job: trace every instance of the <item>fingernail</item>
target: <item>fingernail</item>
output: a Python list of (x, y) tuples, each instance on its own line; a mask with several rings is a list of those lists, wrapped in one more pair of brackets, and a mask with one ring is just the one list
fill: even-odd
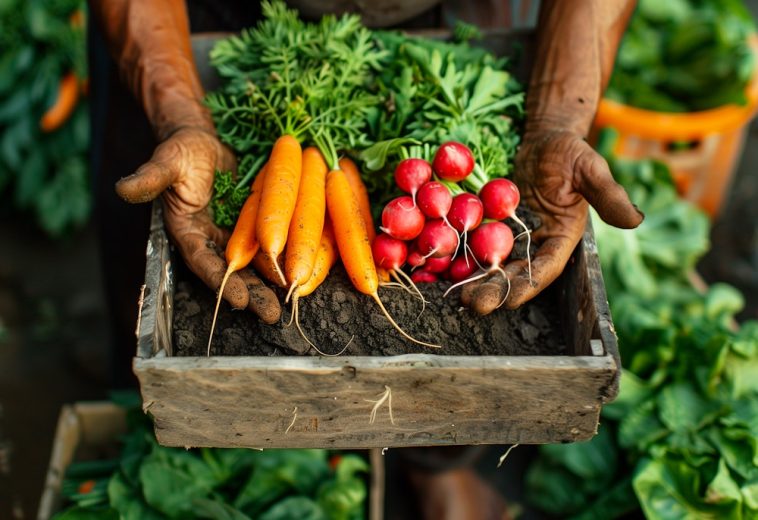
[(643, 213), (636, 204), (632, 204), (634, 208), (637, 212), (642, 218), (646, 218), (645, 217), (644, 211)]

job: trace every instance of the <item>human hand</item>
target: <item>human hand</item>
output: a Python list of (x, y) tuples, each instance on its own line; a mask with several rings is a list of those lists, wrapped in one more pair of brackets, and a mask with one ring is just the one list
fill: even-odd
[(516, 158), (515, 181), (520, 189), (522, 200), (541, 219), (541, 226), (532, 233), (532, 239), (540, 244), (532, 260), (532, 281), (528, 276), (526, 260), (512, 260), (503, 268), (510, 283), (510, 293), (507, 279), (498, 271), (476, 283), (471, 283), (464, 287), (461, 297), (461, 302), (481, 314), (489, 314), (502, 304), (511, 309), (517, 308), (543, 290), (561, 274), (569, 258), (582, 236), (586, 226), (589, 203), (604, 221), (619, 228), (635, 228), (642, 222), (644, 215), (632, 204), (623, 188), (613, 180), (607, 162), (577, 134), (569, 131), (539, 131), (526, 134)]
[[(236, 163), (233, 153), (219, 141), (214, 134), (203, 128), (185, 127), (174, 132), (156, 148), (151, 159), (140, 167), (135, 173), (118, 181), (116, 191), (126, 201), (132, 203), (148, 202), (162, 195), (164, 207), (164, 220), (167, 231), (191, 271), (213, 290), (218, 290), (227, 267), (225, 260), (218, 252), (218, 247), (224, 247), (230, 233), (220, 229), (213, 223), (208, 210), (208, 205), (211, 198), (215, 170), (235, 170)], [(247, 307), (268, 324), (278, 321), (281, 309), (275, 294), (267, 287), (250, 270), (244, 270), (230, 276), (222, 296), (235, 308), (240, 309)]]

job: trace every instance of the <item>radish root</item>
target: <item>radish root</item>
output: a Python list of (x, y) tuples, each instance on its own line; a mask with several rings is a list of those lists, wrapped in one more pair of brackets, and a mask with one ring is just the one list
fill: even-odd
[(297, 418), (297, 406), (295, 406), (293, 412), (293, 416), (292, 420), (290, 424), (285, 431), (285, 435), (289, 433), (290, 429), (291, 430), (295, 423)]
[(385, 401), (388, 401), (388, 406), (390, 421), (392, 425), (395, 425), (392, 408), (392, 399), (391, 388), (385, 384), (385, 392), (381, 395), (379, 399), (375, 401), (366, 399), (367, 402), (374, 403), (374, 405), (371, 411), (369, 420), (369, 424), (374, 424), (378, 410)]
[[(514, 211), (513, 215), (511, 217), (523, 228), (525, 233), (527, 237), (527, 246), (526, 250), (528, 267), (528, 274), (529, 282), (530, 286), (534, 287), (532, 276), (531, 257), (530, 246), (531, 248), (531, 232), (524, 222), (518, 217)], [(521, 237), (521, 233), (517, 236)]]
[(500, 468), (503, 463), (513, 449), (520, 445), (518, 443), (510, 446), (506, 451), (499, 459), (497, 466), (497, 468)]

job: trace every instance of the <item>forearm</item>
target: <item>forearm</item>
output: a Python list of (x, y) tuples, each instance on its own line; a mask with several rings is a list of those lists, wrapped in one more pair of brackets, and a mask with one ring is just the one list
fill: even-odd
[(194, 127), (213, 132), (213, 125), (209, 113), (202, 103), (204, 93), (198, 77), (191, 50), (188, 19), (184, 0), (90, 0), (91, 8), (105, 35), (111, 54), (117, 62), (122, 78), (143, 106), (157, 138), (162, 141), (180, 128)]
[(543, 0), (538, 25), (538, 39), (537, 53), (527, 98), (527, 132), (550, 130), (565, 130), (584, 136), (588, 133), (600, 99), (610, 77), (617, 48), (635, 4), (635, 0)]

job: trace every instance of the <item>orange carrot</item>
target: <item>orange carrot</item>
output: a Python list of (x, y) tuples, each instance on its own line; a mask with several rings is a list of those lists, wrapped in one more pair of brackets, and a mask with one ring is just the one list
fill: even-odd
[(256, 254), (259, 248), (259, 244), (256, 238), (256, 221), (260, 203), (261, 195), (266, 173), (266, 166), (264, 166), (257, 176), (251, 188), (251, 192), (243, 205), (233, 231), (227, 243), (225, 251), (225, 258), (228, 265), (221, 284), (217, 298), (208, 345), (208, 355), (210, 355), (210, 349), (221, 299), (227, 282), (231, 274), (247, 266)]
[(299, 299), (310, 294), (317, 289), (326, 278), (331, 268), (336, 262), (338, 257), (337, 246), (335, 241), (333, 228), (328, 216), (326, 216), (318, 250), (316, 256), (311, 275), (304, 283), (295, 287), (292, 296), (292, 316), (290, 324), (294, 321), (301, 335), (315, 350), (323, 355), (327, 355), (322, 352), (310, 341), (301, 328), (299, 320)]
[[(270, 258), (278, 258), (285, 248), (290, 224), (295, 207), (300, 180), (302, 161), (302, 152), (299, 142), (293, 136), (283, 135), (275, 142), (268, 162), (267, 173), (263, 187), (256, 227), (257, 236), (260, 243), (261, 250), (268, 254)], [(286, 285), (286, 281), (278, 263), (273, 263), (274, 267), (282, 285)]]
[(313, 146), (304, 150), (302, 156), (302, 170), (295, 209), (290, 223), (285, 256), (285, 274), (287, 281), (290, 285), (290, 290), (286, 300), (296, 287), (304, 283), (310, 278), (319, 246), (320, 239), (324, 225), (325, 205), (325, 179), (328, 168), (319, 150)]
[(62, 126), (68, 119), (74, 110), (78, 101), (79, 91), (78, 80), (73, 72), (69, 72), (61, 79), (58, 90), (58, 94), (55, 102), (44, 114), (40, 120), (40, 128), (45, 132), (51, 132), (56, 130)]
[(361, 214), (358, 199), (353, 192), (344, 172), (340, 170), (332, 170), (327, 174), (326, 185), (326, 199), (329, 215), (333, 226), (339, 253), (349, 277), (358, 291), (370, 296), (374, 299), (390, 322), (403, 336), (412, 341), (430, 347), (439, 347), (439, 345), (423, 342), (412, 337), (402, 329), (398, 325), (388, 313), (378, 295), (379, 281), (371, 249), (371, 244), (363, 218)]
[(308, 280), (297, 288), (296, 293), (298, 297), (303, 297), (309, 295), (318, 288), (325, 279), (331, 268), (336, 262), (338, 257), (337, 246), (335, 241), (333, 227), (328, 218), (325, 221), (319, 246), (311, 275)]
[(266, 253), (261, 248), (252, 260), (252, 266), (257, 273), (273, 284), (282, 287), (287, 287), (282, 282), (279, 275), (281, 271), (280, 265), (282, 260), (283, 254), (275, 261)]
[(349, 183), (358, 200), (360, 211), (365, 223), (369, 239), (372, 243), (376, 235), (370, 204), (368, 193), (366, 187), (361, 178), (359, 170), (353, 161), (347, 157), (343, 157), (339, 162), (340, 167), (345, 173)]

